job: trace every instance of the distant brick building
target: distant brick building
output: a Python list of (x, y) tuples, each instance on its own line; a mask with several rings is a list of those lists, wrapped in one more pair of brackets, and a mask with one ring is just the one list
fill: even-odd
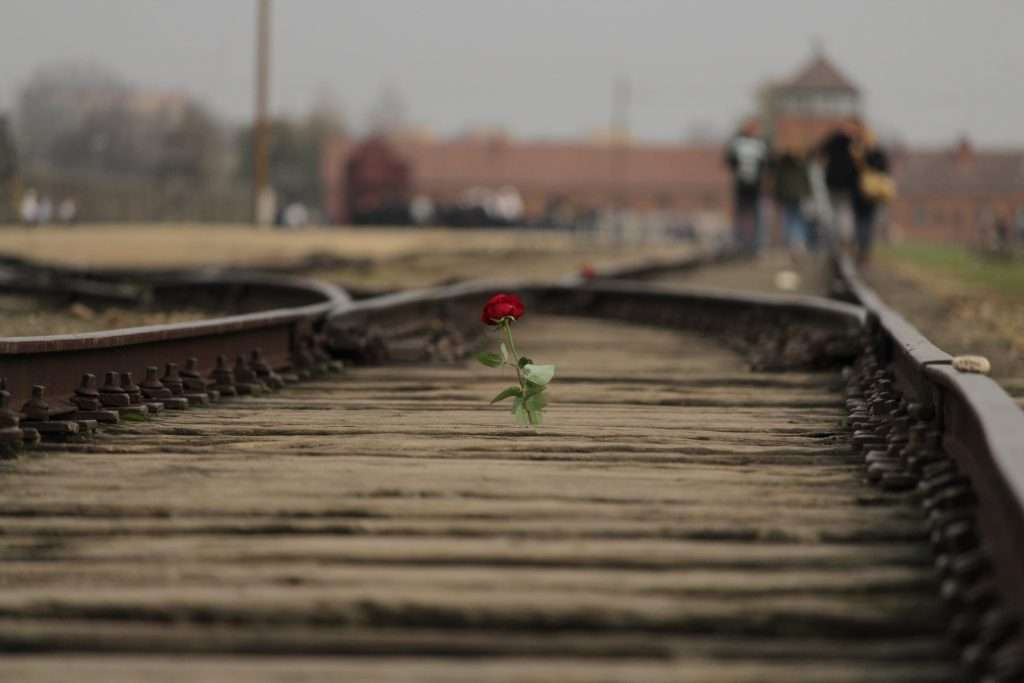
[(946, 149), (898, 149), (893, 152), (894, 173), (899, 195), (890, 209), (890, 221), (895, 231), (909, 238), (951, 242), (972, 242), (990, 235), (997, 220), (1003, 220), (1017, 236), (1024, 234), (1024, 150), (1006, 150), (976, 149), (964, 138), (957, 144)]
[[(435, 141), (405, 137), (390, 138), (384, 147), (373, 148), (380, 164), (385, 156), (408, 167), (401, 191), (406, 195), (423, 194), (438, 202), (453, 202), (470, 188), (515, 188), (523, 197), (528, 218), (542, 216), (555, 205), (569, 206), (578, 211), (607, 208), (651, 209), (728, 214), (730, 183), (721, 146), (705, 144), (659, 144), (622, 141), (521, 141), (496, 134)], [(919, 239), (974, 241), (1001, 217), (1017, 234), (1024, 230), (1024, 150), (977, 150), (964, 140), (957, 147), (944, 150), (906, 148), (890, 150), (899, 194), (888, 211), (893, 232)], [(758, 93), (758, 114), (764, 134), (775, 148), (792, 147), (807, 152), (841, 124), (863, 120), (861, 89), (820, 52), (790, 78), (766, 84)], [(338, 138), (328, 145), (323, 156), (324, 208), (332, 223), (350, 222), (355, 209), (346, 174), (356, 142)]]
[[(436, 202), (453, 202), (472, 187), (495, 189), (514, 187), (522, 196), (527, 217), (537, 218), (556, 205), (568, 205), (580, 212), (601, 208), (660, 209), (682, 211), (724, 211), (728, 201), (728, 176), (722, 161), (722, 148), (712, 145), (571, 142), (519, 141), (494, 135), (435, 141), (395, 138), (388, 141), (396, 155), (410, 165), (412, 193), (427, 195)], [(324, 155), (325, 208), (332, 223), (348, 222), (353, 212), (344, 195), (346, 163), (356, 146), (341, 139), (333, 141)]]

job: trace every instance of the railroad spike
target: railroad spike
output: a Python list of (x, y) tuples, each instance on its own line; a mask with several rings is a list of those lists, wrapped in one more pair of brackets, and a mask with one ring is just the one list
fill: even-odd
[(46, 387), (43, 385), (35, 385), (32, 389), (31, 397), (22, 407), (21, 411), (27, 420), (34, 421), (45, 421), (49, 420), (49, 406), (44, 397)]
[(981, 615), (977, 612), (969, 610), (961, 610), (949, 621), (948, 630), (950, 636), (953, 641), (962, 647), (966, 645), (975, 639), (980, 627)]
[(940, 453), (935, 452), (936, 459), (931, 462), (926, 463), (921, 470), (921, 475), (924, 480), (932, 480), (944, 476), (949, 473), (954, 473), (958, 471), (954, 463), (947, 457)]
[(884, 490), (892, 492), (904, 492), (912, 490), (916, 487), (917, 482), (917, 478), (910, 474), (903, 472), (884, 472), (881, 478), (881, 485)]
[(250, 365), (265, 385), (272, 389), (280, 389), (284, 387), (285, 383), (284, 378), (277, 374), (263, 358), (262, 353), (260, 349), (255, 349), (251, 352), (250, 359)]
[(79, 423), (74, 421), (52, 420), (50, 416), (50, 407), (45, 398), (46, 387), (42, 385), (35, 385), (32, 389), (31, 397), (23, 406), (21, 411), (24, 416), (24, 421), (29, 423), (42, 436), (60, 439), (79, 433), (80, 429)]
[(291, 367), (292, 373), (300, 379), (310, 379), (314, 374), (312, 369), (313, 359), (309, 356), (306, 343), (301, 339), (293, 350), (291, 357)]
[(102, 409), (102, 403), (96, 385), (96, 379), (94, 374), (90, 373), (84, 373), (79, 386), (75, 388), (73, 395), (70, 400), (80, 411), (93, 411)]
[(964, 602), (966, 592), (962, 583), (954, 578), (947, 578), (941, 581), (940, 591), (940, 595), (944, 602), (952, 609), (957, 609), (961, 608)]
[(968, 670), (976, 675), (983, 672), (993, 654), (1001, 647), (1005, 645), (1020, 632), (1019, 624), (1004, 609), (993, 607), (985, 612), (980, 621), (976, 637), (963, 651), (961, 661)]
[(185, 394), (191, 404), (200, 405), (207, 405), (211, 402), (218, 400), (220, 396), (219, 392), (209, 389), (199, 370), (197, 357), (187, 358), (185, 368), (181, 369), (179, 374), (183, 383)]
[(886, 474), (898, 474), (903, 473), (903, 468), (901, 464), (892, 460), (891, 462), (875, 462), (870, 464), (867, 469), (867, 476), (869, 481), (880, 484)]
[(982, 683), (1018, 683), (1024, 679), (1024, 641), (1018, 636), (1011, 641), (1003, 645), (990, 656)]
[(115, 411), (105, 410), (100, 393), (96, 386), (96, 376), (91, 373), (84, 373), (80, 385), (75, 390), (70, 400), (78, 408), (71, 417), (80, 421), (93, 421), (107, 423), (119, 423), (119, 414)]
[(188, 400), (183, 397), (175, 397), (170, 389), (162, 383), (158, 376), (159, 370), (157, 366), (147, 366), (145, 378), (140, 386), (143, 396), (148, 400), (164, 408), (179, 410), (188, 408)]
[(998, 602), (999, 598), (999, 591), (991, 579), (983, 578), (965, 590), (962, 600), (965, 606), (977, 611), (982, 611), (990, 608)]
[(254, 370), (248, 364), (243, 354), (238, 354), (233, 371), (236, 389), (240, 395), (258, 395), (269, 389), (262, 382)]
[(120, 385), (120, 376), (118, 372), (114, 371), (108, 371), (105, 375), (104, 384), (100, 386), (98, 391), (103, 406), (111, 408), (120, 408), (130, 405), (131, 401), (129, 395)]
[(174, 396), (184, 396), (184, 384), (179, 373), (177, 364), (169, 361), (165, 366), (165, 372), (161, 380), (162, 384), (168, 388)]
[(10, 394), (6, 389), (6, 381), (0, 391), (0, 458), (8, 458), (15, 457), (16, 453), (24, 444), (24, 435), (20, 427), (20, 419), (17, 413), (9, 407)]
[(951, 524), (962, 521), (973, 521), (973, 515), (972, 511), (963, 509), (947, 510), (936, 510), (929, 511), (926, 518), (926, 524), (929, 530), (933, 530), (945, 527)]
[(142, 402), (143, 395), (140, 388), (133, 380), (133, 372), (127, 371), (120, 374), (120, 384), (122, 389), (128, 394), (132, 404), (138, 404)]
[(932, 532), (933, 543), (945, 550), (956, 553), (964, 553), (977, 547), (979, 543), (974, 524), (967, 521), (956, 521)]
[(235, 381), (234, 374), (231, 369), (227, 367), (227, 357), (223, 354), (217, 356), (215, 368), (211, 371), (209, 385), (212, 389), (218, 392), (222, 396), (238, 396), (238, 391), (235, 385)]
[(953, 485), (939, 491), (933, 495), (925, 498), (924, 503), (926, 509), (951, 509), (963, 507), (973, 504), (976, 500), (973, 492), (968, 485)]
[(951, 469), (940, 473), (938, 472), (931, 476), (925, 476), (919, 484), (919, 489), (924, 496), (930, 496), (942, 489), (951, 486), (968, 484), (969, 480)]
[(149, 399), (162, 399), (172, 396), (172, 392), (161, 382), (158, 376), (159, 370), (157, 366), (148, 366), (143, 381), (139, 386), (144, 396)]
[(132, 372), (127, 371), (120, 374), (120, 386), (122, 390), (128, 398), (129, 402), (127, 405), (118, 408), (122, 418), (137, 419), (144, 418), (151, 412), (156, 412), (143, 402), (143, 396), (140, 387), (134, 383)]
[(972, 582), (978, 579), (981, 575), (989, 570), (991, 566), (990, 560), (984, 551), (978, 548), (952, 556), (949, 566), (949, 570), (950, 574), (966, 582)]

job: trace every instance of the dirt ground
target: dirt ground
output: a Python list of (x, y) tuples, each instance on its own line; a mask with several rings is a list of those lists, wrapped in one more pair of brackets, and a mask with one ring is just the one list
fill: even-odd
[(260, 230), (247, 226), (166, 224), (141, 226), (119, 225), (37, 228), (11, 227), (0, 232), (0, 253), (47, 262), (92, 267), (170, 268), (205, 265), (222, 266), (285, 267), (302, 263), (305, 274), (368, 289), (384, 289), (428, 286), (454, 279), (489, 277), (504, 279), (552, 279), (580, 269), (585, 263), (596, 267), (652, 259), (670, 259), (692, 253), (692, 244), (601, 244), (562, 233), (538, 231), (415, 229), (385, 228), (338, 228), (291, 230)]
[(992, 377), (1024, 405), (1024, 303), (991, 291), (966, 286), (957, 280), (911, 264), (882, 258), (865, 272), (866, 277), (884, 301), (897, 310), (939, 347), (951, 354), (979, 354), (987, 357), (992, 365)]
[(190, 309), (166, 311), (118, 307), (100, 308), (77, 302), (69, 304), (56, 304), (44, 302), (34, 297), (13, 295), (0, 295), (0, 337), (20, 337), (78, 333), (112, 329), (200, 320), (210, 317), (210, 313), (197, 309)]
[(741, 260), (716, 266), (712, 268), (701, 268), (690, 271), (667, 274), (658, 279), (663, 282), (721, 289), (767, 293), (791, 293), (823, 296), (827, 294), (827, 265), (823, 254), (806, 254), (795, 259), (782, 249), (772, 249), (764, 252), (752, 261)]

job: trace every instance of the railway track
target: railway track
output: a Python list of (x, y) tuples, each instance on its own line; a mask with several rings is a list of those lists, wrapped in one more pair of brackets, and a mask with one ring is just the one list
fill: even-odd
[[(21, 654), (0, 663), (0, 680), (46, 680), (71, 670), (79, 680), (132, 680), (141, 671), (168, 680), (284, 679), (294, 674), (385, 680), (678, 680), (681, 673), (700, 681), (954, 681), (961, 670), (982, 681), (1020, 679), (1022, 415), (986, 377), (956, 373), (950, 360), (887, 309), (845, 264), (836, 274), (836, 290), (855, 305), (802, 296), (745, 295), (599, 279), (519, 288), (529, 304), (521, 333), (528, 347), (559, 364), (558, 394), (542, 431), (513, 430), (500, 410), (484, 406), (496, 388), (494, 377), (463, 366), (464, 350), (473, 347), (479, 304), (496, 286), (473, 283), (352, 302), (326, 286), (237, 275), (204, 284), (245, 307), (271, 298), (277, 310), (193, 323), (188, 334), (169, 328), (81, 336), (65, 348), (51, 339), (30, 342), (32, 379), (16, 342), (0, 340), (0, 367), (20, 402), (45, 373), (51, 398), (71, 398), (83, 372), (134, 371), (195, 356), (204, 388), (228, 386), (216, 358), (243, 354), (239, 373), (251, 396), (153, 420), (125, 419), (1, 465), (0, 649)], [(93, 419), (51, 407), (44, 421), (82, 423)], [(194, 298), (197, 288), (179, 281), (157, 295)], [(343, 374), (328, 374), (327, 353), (353, 366)], [(301, 376), (307, 379), (276, 393), (260, 386)], [(153, 655), (202, 654), (187, 665)], [(244, 367), (256, 346), (264, 349), (260, 368)], [(245, 654), (285, 655), (255, 664)]]

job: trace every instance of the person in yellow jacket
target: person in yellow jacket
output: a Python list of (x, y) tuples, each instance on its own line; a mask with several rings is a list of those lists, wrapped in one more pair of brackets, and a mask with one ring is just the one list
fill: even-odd
[(879, 207), (891, 201), (895, 195), (895, 187), (890, 174), (890, 163), (888, 155), (878, 144), (873, 132), (865, 126), (855, 147), (855, 158), (858, 174), (852, 198), (855, 234), (855, 252), (858, 263), (864, 265), (869, 261), (874, 239), (875, 225), (877, 221)]

